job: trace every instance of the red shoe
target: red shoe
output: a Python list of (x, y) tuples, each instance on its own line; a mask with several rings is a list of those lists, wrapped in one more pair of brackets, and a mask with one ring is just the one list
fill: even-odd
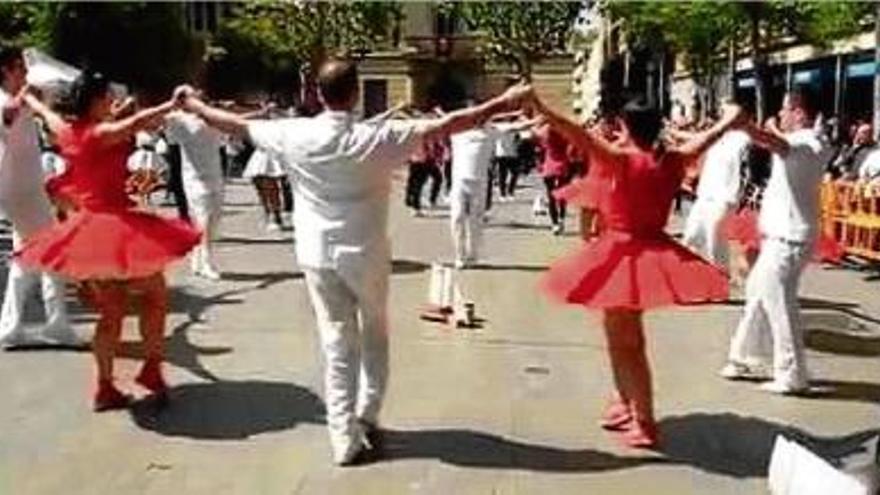
[(153, 360), (147, 360), (135, 380), (139, 384), (150, 391), (156, 396), (165, 397), (167, 393), (168, 387), (161, 372), (161, 361)]
[(599, 422), (601, 428), (612, 431), (621, 430), (626, 429), (629, 424), (632, 420), (633, 416), (629, 407), (621, 401), (613, 401), (608, 405)]
[(633, 420), (627, 430), (620, 432), (619, 439), (624, 446), (635, 449), (642, 449), (655, 450), (659, 444), (659, 434), (656, 425), (653, 421), (639, 421)]
[(104, 382), (99, 385), (98, 390), (95, 395), (93, 403), (93, 410), (96, 412), (101, 412), (128, 408), (132, 402), (132, 396), (121, 392), (110, 382)]

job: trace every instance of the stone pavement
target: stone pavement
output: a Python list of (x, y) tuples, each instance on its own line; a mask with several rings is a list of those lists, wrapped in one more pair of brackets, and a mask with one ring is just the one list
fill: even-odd
[[(320, 366), (310, 305), (288, 236), (263, 233), (252, 189), (237, 181), (229, 187), (219, 258), (226, 279), (218, 284), (190, 278), (180, 266), (172, 274), (173, 303), (168, 325), (169, 379), (175, 385), (170, 408), (159, 412), (145, 403), (128, 412), (94, 414), (89, 411), (93, 363), (86, 353), (41, 351), (0, 354), (0, 494), (582, 494), (766, 494), (766, 467), (775, 433), (790, 432), (826, 448), (846, 447), (848, 436), (878, 427), (880, 390), (880, 306), (875, 285), (864, 272), (810, 267), (803, 291), (810, 334), (812, 371), (826, 392), (811, 398), (784, 398), (762, 394), (753, 385), (728, 383), (717, 377), (739, 309), (737, 303), (692, 309), (658, 311), (647, 318), (664, 446), (659, 454), (623, 450), (596, 426), (610, 379), (597, 319), (580, 310), (553, 305), (537, 293), (536, 282), (548, 263), (577, 244), (575, 235), (558, 238), (534, 223), (528, 208), (536, 191), (527, 185), (515, 203), (496, 204), (486, 236), (487, 268), (465, 272), (461, 282), (485, 323), (481, 329), (459, 330), (420, 321), (415, 308), (425, 300), (430, 262), (449, 259), (451, 249), (445, 212), (433, 212), (428, 218), (410, 218), (396, 193), (391, 224), (395, 244), (392, 286), (392, 378), (383, 417), (389, 431), (389, 456), (379, 463), (345, 470), (332, 467), (323, 421)], [(142, 356), (132, 318), (127, 323), (119, 383), (128, 387)], [(78, 330), (90, 333), (94, 315), (74, 306)]]

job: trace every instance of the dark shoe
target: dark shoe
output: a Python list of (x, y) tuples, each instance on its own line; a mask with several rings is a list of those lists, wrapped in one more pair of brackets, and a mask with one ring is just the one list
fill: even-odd
[(133, 400), (131, 395), (124, 394), (117, 389), (110, 383), (106, 383), (99, 385), (98, 391), (94, 397), (93, 408), (94, 412), (103, 412), (112, 410), (116, 410), (128, 408)]
[(385, 444), (384, 433), (378, 426), (367, 421), (360, 420), (364, 433), (366, 449), (371, 451), (377, 455), (383, 453)]

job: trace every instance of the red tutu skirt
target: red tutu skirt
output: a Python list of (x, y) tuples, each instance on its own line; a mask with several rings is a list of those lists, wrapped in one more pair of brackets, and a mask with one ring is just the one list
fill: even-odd
[(756, 211), (745, 207), (732, 215), (728, 215), (722, 227), (722, 231), (729, 240), (738, 243), (748, 250), (758, 250), (760, 246), (761, 235), (758, 226), (758, 215)]
[[(754, 210), (744, 209), (728, 217), (723, 228), (728, 239), (739, 243), (746, 249), (755, 251), (760, 249), (761, 235), (758, 226), (758, 215)], [(845, 254), (843, 246), (835, 239), (823, 232), (818, 235), (812, 256), (811, 261), (818, 262), (839, 263)]]
[(621, 309), (640, 310), (664, 306), (694, 304), (727, 300), (728, 294), (728, 281), (725, 273), (663, 234), (655, 238), (640, 238), (626, 232), (604, 231), (597, 239), (587, 242), (575, 253), (553, 264), (542, 280), (543, 289), (554, 299), (595, 309)]
[(77, 280), (110, 279), (129, 279), (149, 276), (162, 271), (169, 263), (184, 256), (199, 242), (201, 234), (188, 223), (180, 220), (164, 218), (150, 213), (132, 210), (102, 212), (82, 210), (69, 215), (68, 219), (38, 232), (26, 240), (20, 250), (15, 253), (15, 258), (22, 266), (41, 271), (56, 273)]

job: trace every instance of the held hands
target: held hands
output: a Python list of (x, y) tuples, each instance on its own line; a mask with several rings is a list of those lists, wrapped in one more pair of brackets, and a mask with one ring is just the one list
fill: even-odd
[(537, 98), (534, 92), (534, 88), (529, 84), (521, 82), (508, 88), (503, 94), (502, 96), (510, 108), (516, 109), (521, 108), (530, 108), (537, 103)]
[(721, 120), (724, 122), (729, 122), (732, 126), (739, 127), (746, 125), (748, 121), (746, 114), (741, 106), (733, 103), (724, 103), (721, 108), (721, 113), (722, 115)]

